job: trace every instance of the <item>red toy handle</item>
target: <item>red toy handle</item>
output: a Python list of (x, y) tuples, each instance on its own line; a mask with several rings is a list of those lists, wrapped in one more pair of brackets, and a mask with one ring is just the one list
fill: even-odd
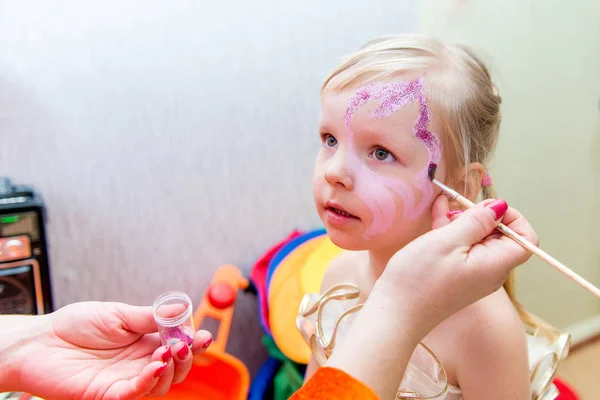
[(194, 322), (196, 330), (200, 329), (204, 318), (209, 317), (216, 319), (219, 323), (219, 327), (217, 337), (213, 338), (213, 342), (206, 352), (215, 353), (225, 353), (225, 350), (228, 338), (238, 290), (247, 288), (249, 284), (248, 280), (244, 278), (239, 269), (235, 266), (230, 264), (219, 266), (214, 275), (211, 283), (194, 315)]

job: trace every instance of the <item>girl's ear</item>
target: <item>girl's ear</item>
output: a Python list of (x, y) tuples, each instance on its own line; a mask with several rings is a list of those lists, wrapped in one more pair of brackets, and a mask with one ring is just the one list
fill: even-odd
[[(475, 203), (481, 190), (481, 183), (485, 173), (485, 168), (481, 163), (475, 162), (465, 167), (459, 169), (459, 170), (452, 180), (453, 184), (451, 187), (470, 200)], [(449, 204), (451, 211), (465, 208), (455, 200), (450, 200)]]

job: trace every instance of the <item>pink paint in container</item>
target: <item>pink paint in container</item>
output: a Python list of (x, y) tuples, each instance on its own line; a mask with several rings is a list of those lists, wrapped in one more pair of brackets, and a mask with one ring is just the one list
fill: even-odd
[(193, 308), (191, 299), (187, 294), (181, 291), (170, 291), (164, 293), (155, 300), (153, 307), (153, 313), (155, 321), (157, 325), (162, 345), (172, 345), (180, 341), (185, 342), (188, 346), (192, 345), (195, 335), (195, 330), (193, 320)]

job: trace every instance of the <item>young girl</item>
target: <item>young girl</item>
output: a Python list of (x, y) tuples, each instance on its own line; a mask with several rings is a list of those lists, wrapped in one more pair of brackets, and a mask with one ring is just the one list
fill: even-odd
[[(466, 47), (417, 36), (394, 36), (371, 41), (351, 56), (327, 78), (322, 88), (322, 108), (319, 128), (322, 146), (316, 161), (313, 184), (315, 204), (331, 241), (347, 251), (331, 264), (323, 278), (321, 294), (309, 294), (303, 299), (297, 321), (300, 330), (313, 352), (305, 379), (332, 353), (391, 257), (404, 246), (432, 228), (431, 205), (440, 192), (430, 181), (431, 176), (459, 190), (472, 201), (494, 197), (486, 164), (498, 138), (501, 100), (484, 64)], [(569, 338), (526, 312), (514, 299), (512, 275), (502, 289), (453, 315), (435, 328), (415, 352), (398, 393), (398, 398), (489, 400), (555, 399), (557, 393), (551, 382), (558, 361), (567, 354)], [(449, 219), (460, 218), (460, 204), (451, 201)]]

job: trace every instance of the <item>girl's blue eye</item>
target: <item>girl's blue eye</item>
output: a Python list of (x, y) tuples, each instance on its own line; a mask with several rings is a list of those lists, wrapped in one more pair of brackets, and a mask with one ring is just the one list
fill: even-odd
[(329, 135), (328, 134), (325, 138), (325, 144), (329, 147), (335, 147), (336, 144), (337, 146), (337, 141), (333, 136)]
[(392, 162), (396, 160), (394, 156), (388, 151), (383, 148), (379, 147), (377, 147), (372, 153), (374, 158), (380, 161)]

